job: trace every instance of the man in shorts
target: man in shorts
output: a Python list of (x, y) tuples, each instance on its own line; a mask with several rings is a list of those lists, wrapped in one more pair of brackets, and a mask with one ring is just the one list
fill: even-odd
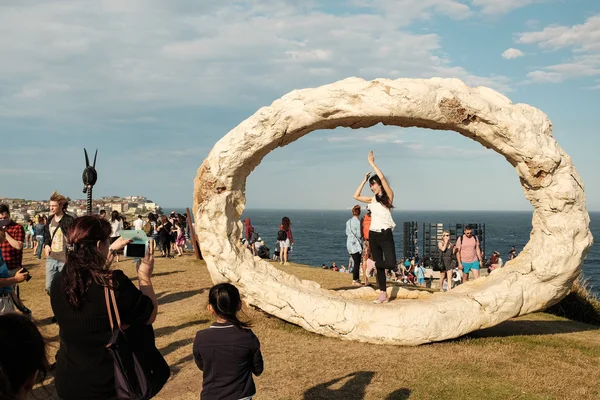
[(463, 279), (465, 282), (469, 280), (469, 273), (473, 272), (473, 278), (477, 279), (479, 276), (480, 269), (482, 265), (482, 256), (478, 239), (473, 233), (471, 225), (466, 225), (463, 234), (456, 242), (456, 256), (459, 269), (463, 271)]

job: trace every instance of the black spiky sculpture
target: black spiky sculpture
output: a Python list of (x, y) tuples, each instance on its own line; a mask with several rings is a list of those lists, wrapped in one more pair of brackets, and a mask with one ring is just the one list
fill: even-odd
[(86, 167), (83, 172), (82, 177), (84, 185), (83, 193), (87, 193), (87, 211), (88, 215), (92, 215), (92, 193), (93, 187), (97, 180), (97, 172), (95, 168), (97, 153), (98, 150), (96, 148), (93, 165), (90, 166), (87, 150), (84, 148), (85, 157), (86, 163)]

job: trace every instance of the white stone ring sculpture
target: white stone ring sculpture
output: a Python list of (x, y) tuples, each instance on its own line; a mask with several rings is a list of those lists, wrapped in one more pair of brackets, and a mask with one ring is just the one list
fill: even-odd
[[(493, 326), (513, 317), (541, 310), (561, 300), (569, 291), (574, 280), (579, 276), (584, 258), (592, 242), (583, 184), (571, 161), (552, 136), (551, 122), (543, 112), (526, 104), (512, 104), (510, 99), (486, 87), (470, 88), (457, 79), (380, 79), (369, 81), (357, 78), (350, 78), (317, 88), (292, 91), (267, 107), (263, 107), (217, 142), (199, 169), (195, 182), (194, 201), (195, 227), (204, 259), (214, 282), (232, 282), (241, 290), (247, 303), (282, 319), (322, 335), (379, 344), (415, 345), (458, 337), (476, 330)], [(341, 127), (360, 128), (373, 126), (378, 123), (406, 127), (416, 127), (455, 131), (503, 155), (516, 170), (527, 198), (534, 207), (530, 240), (518, 257), (486, 277), (468, 282), (449, 292), (432, 294), (390, 288), (393, 302), (376, 306), (370, 300), (376, 295), (371, 287), (342, 291), (324, 290), (315, 282), (298, 279), (253, 256), (240, 242), (242, 227), (240, 217), (245, 205), (246, 178), (268, 153), (279, 147), (287, 145), (315, 130)]]

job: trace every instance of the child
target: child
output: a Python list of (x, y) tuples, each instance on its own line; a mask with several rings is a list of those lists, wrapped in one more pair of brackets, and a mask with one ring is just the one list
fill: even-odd
[(418, 286), (423, 287), (425, 286), (425, 273), (426, 271), (422, 261), (421, 261), (416, 269), (417, 283)]
[(275, 261), (279, 261), (280, 257), (280, 245), (279, 241), (277, 241), (274, 246), (273, 260)]
[(370, 285), (369, 278), (372, 274), (375, 271), (376, 267), (375, 263), (370, 252), (369, 252), (368, 256), (366, 260), (366, 266), (364, 270), (364, 286), (368, 286)]
[(201, 396), (202, 400), (233, 399), (251, 399), (256, 394), (256, 390), (252, 375), (260, 376), (263, 371), (263, 362), (259, 341), (250, 328), (250, 324), (239, 320), (236, 314), (241, 310), (241, 301), (238, 289), (229, 283), (222, 283), (214, 286), (210, 289), (207, 309), (216, 317), (216, 321), (207, 329), (197, 332), (193, 345), (193, 354), (197, 367), (203, 371), (203, 386)]

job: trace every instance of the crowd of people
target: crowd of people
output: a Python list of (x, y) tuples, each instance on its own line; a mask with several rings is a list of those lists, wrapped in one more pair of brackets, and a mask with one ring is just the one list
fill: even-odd
[[(116, 211), (74, 218), (66, 213), (67, 199), (55, 191), (50, 198), (50, 215), (37, 217), (23, 226), (11, 220), (9, 206), (0, 204), (0, 399), (24, 399), (36, 383), (52, 370), (57, 399), (112, 399), (142, 376), (147, 380), (146, 399), (158, 393), (170, 375), (170, 368), (156, 347), (152, 325), (157, 319), (159, 306), (152, 282), (155, 248), (159, 249), (162, 257), (171, 257), (171, 252), (182, 255), (190, 236), (186, 216), (173, 212), (169, 216), (150, 213), (145, 220), (140, 214), (131, 224)], [(252, 399), (256, 392), (253, 377), (261, 374), (264, 368), (260, 344), (249, 322), (238, 319), (241, 303), (239, 290), (231, 284), (222, 283), (211, 287), (208, 296), (208, 310), (216, 320), (209, 328), (198, 332), (193, 342), (192, 356), (198, 368), (204, 371), (201, 399)], [(353, 285), (367, 285), (374, 274), (380, 292), (374, 304), (387, 302), (386, 281), (393, 280), (425, 286), (424, 261), (414, 257), (397, 263), (392, 232), (395, 226), (391, 213), (394, 194), (381, 170), (376, 166), (374, 154), (370, 151), (368, 160), (376, 175), (366, 174), (354, 196), (356, 200), (367, 203), (367, 214), (360, 220), (361, 206), (356, 205), (346, 225), (347, 247), (350, 257), (348, 268), (333, 263), (327, 268), (339, 272), (351, 272)], [(48, 363), (44, 339), (31, 320), (31, 312), (19, 299), (19, 285), (32, 277), (22, 265), (23, 249), (31, 248), (39, 259), (46, 252), (46, 289), (59, 331), (60, 343), (55, 362)], [(453, 244), (447, 231), (438, 244), (442, 289), (450, 290), (460, 282), (478, 278), (484, 259), (478, 239), (470, 226), (466, 226), (463, 234)], [(144, 257), (135, 260), (137, 285), (120, 270), (110, 268), (131, 240), (124, 238), (122, 232), (131, 228), (145, 232), (149, 239), (148, 250)], [(294, 241), (289, 217), (282, 217), (272, 258), (287, 266)], [(244, 222), (244, 243), (254, 255), (270, 259), (270, 252), (248, 217)], [(124, 351), (139, 364), (134, 377), (120, 373), (122, 359), (114, 354)], [(494, 252), (485, 265), (491, 270), (504, 266), (499, 252)], [(128, 347), (116, 346), (120, 334), (128, 338)], [(367, 181), (374, 196), (363, 196), (361, 192)], [(509, 260), (517, 256), (514, 246), (508, 254)]]
[(252, 226), (250, 218), (245, 218), (243, 222), (244, 226), (243, 236), (241, 239), (242, 244), (246, 246), (251, 251), (253, 255), (265, 259), (271, 259), (279, 262), (283, 265), (289, 265), (289, 260), (290, 254), (293, 250), (294, 241), (291, 227), (292, 223), (289, 217), (284, 216), (279, 227), (272, 255), (269, 248), (265, 245), (265, 241), (261, 237), (255, 228)]
[[(18, 284), (30, 279), (29, 271), (22, 267), (23, 251), (27, 242), (25, 227), (11, 220), (9, 206), (0, 203), (0, 375), (0, 399), (26, 399), (36, 383), (41, 382), (48, 372), (53, 372), (55, 391), (51, 398), (64, 400), (81, 399), (149, 398), (158, 393), (170, 375), (170, 368), (156, 347), (152, 325), (157, 318), (159, 305), (153, 288), (154, 252), (149, 247), (144, 257), (135, 261), (137, 285), (120, 270), (111, 267), (116, 258), (131, 241), (119, 233), (129, 228), (123, 217), (113, 212), (108, 219), (105, 213), (74, 218), (66, 213), (66, 198), (55, 192), (51, 198), (50, 210), (39, 245), (47, 252), (46, 289), (59, 331), (60, 343), (54, 362), (49, 363), (45, 341), (31, 318), (31, 311), (22, 305), (18, 296)], [(208, 295), (208, 309), (216, 320), (210, 327), (197, 333), (191, 353), (199, 369), (204, 371), (201, 398), (206, 399), (251, 399), (256, 391), (252, 376), (259, 376), (264, 369), (259, 340), (250, 329), (252, 324), (238, 319), (241, 303), (239, 290), (231, 284), (223, 283), (211, 288)], [(165, 257), (169, 254), (170, 239), (160, 239), (161, 228), (175, 239), (174, 247), (184, 247), (181, 240), (185, 227), (179, 215), (174, 214), (158, 218), (150, 215), (145, 222), (140, 216), (131, 226), (147, 231), (160, 246)], [(232, 343), (236, 348), (235, 355), (230, 351)], [(15, 313), (15, 307), (23, 313)]]

